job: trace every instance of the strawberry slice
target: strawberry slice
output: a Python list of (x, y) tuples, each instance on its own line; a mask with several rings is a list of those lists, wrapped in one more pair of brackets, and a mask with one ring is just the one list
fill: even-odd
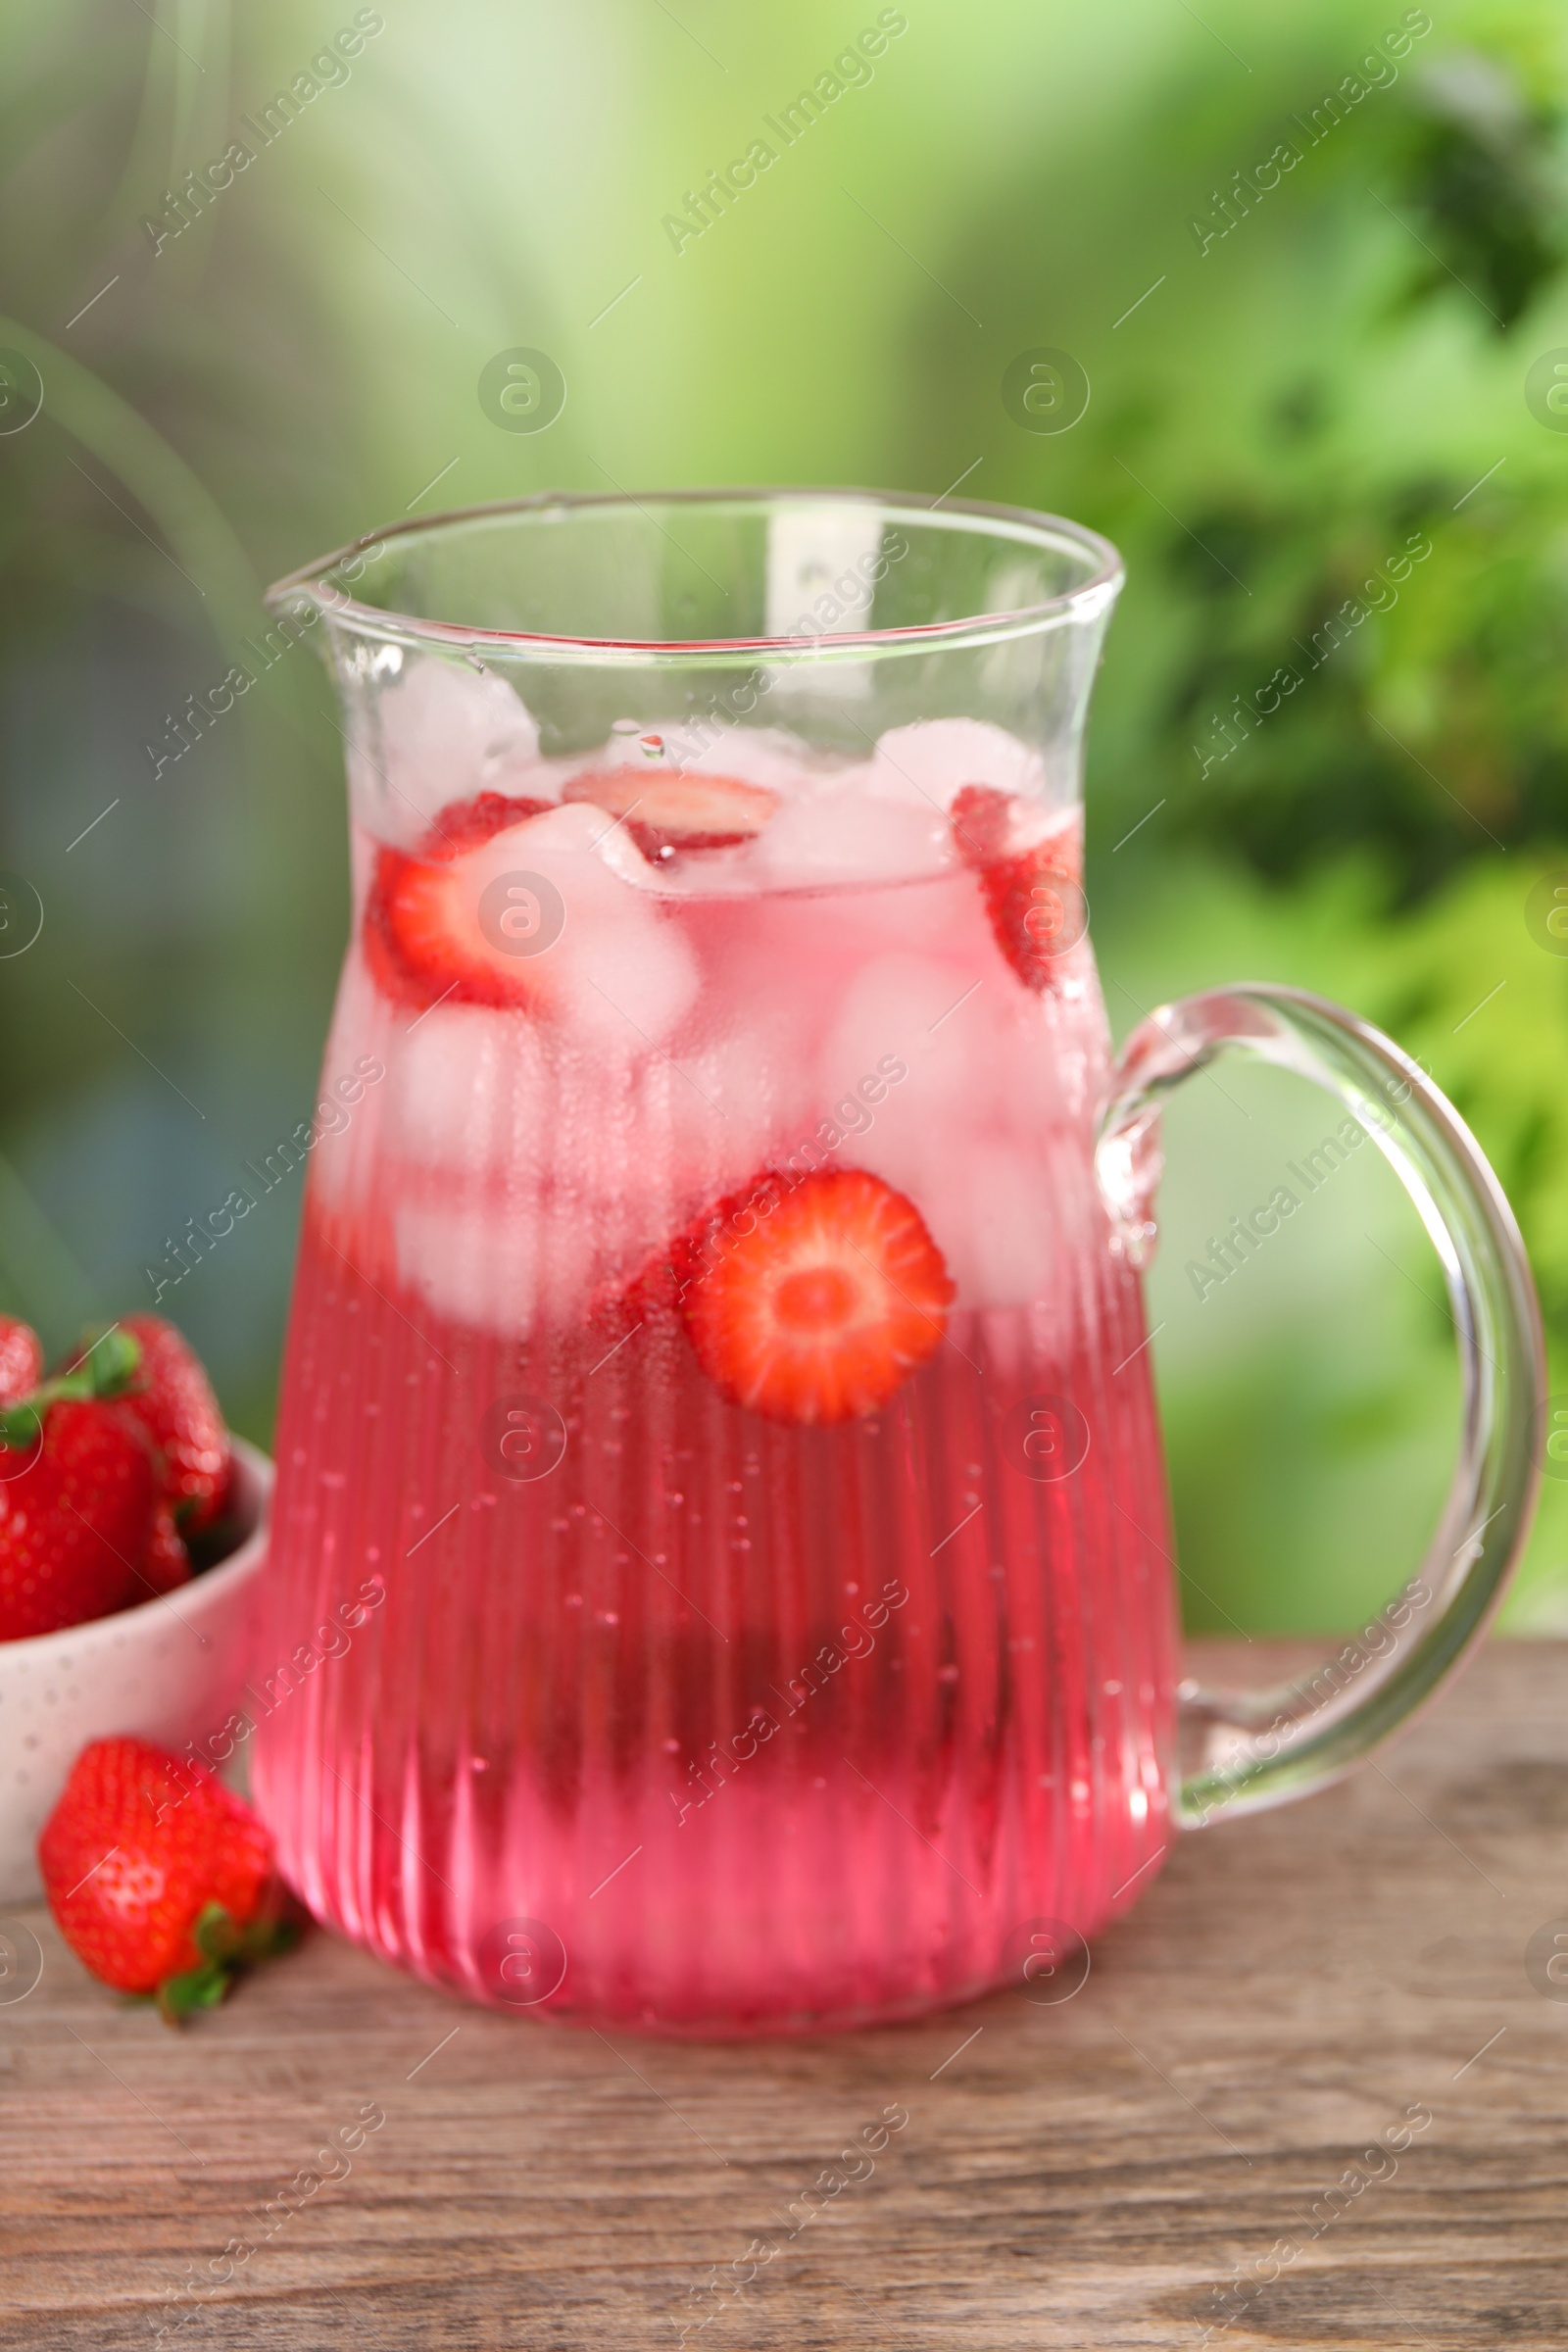
[(462, 866), (450, 858), (414, 857), (389, 848), (380, 849), (364, 918), (364, 945), (371, 973), (386, 996), (412, 1006), (426, 1008), (443, 1000), (514, 1006), (531, 1001), (526, 972), (518, 964), (491, 952), (479, 926), (476, 893)]
[(971, 783), (960, 788), (952, 804), (950, 819), (957, 851), (964, 863), (975, 869), (1016, 853), (1014, 796), (992, 787)]
[(1088, 913), (1082, 888), (1081, 846), (1075, 829), (1064, 825), (1041, 835), (1042, 812), (1035, 806), (987, 785), (962, 786), (952, 804), (951, 824), (958, 858), (978, 875), (995, 936), (1009, 964), (1026, 986), (1040, 994), (1060, 985), (1067, 951), (1083, 937)]
[(590, 802), (616, 818), (626, 819), (626, 829), (646, 857), (658, 859), (680, 853), (736, 847), (758, 836), (779, 804), (774, 792), (733, 777), (677, 770), (649, 772), (628, 766), (579, 775), (564, 786), (564, 800)]
[(768, 1418), (805, 1425), (840, 1422), (874, 1411), (941, 1345), (954, 1290), (941, 1254), (914, 1205), (880, 1179), (860, 1170), (830, 1170), (792, 1181), (772, 1173), (710, 1207), (682, 1239), (674, 1254), (682, 1320), (703, 1368), (729, 1399)]
[(500, 832), (545, 812), (551, 803), (488, 791), (445, 807), (413, 855), (387, 847), (380, 848), (364, 919), (363, 938), (368, 964), (383, 993), (395, 1001), (424, 1009), (442, 998), (512, 1005), (530, 1001), (525, 977), (514, 959), (492, 956), (478, 927), (476, 906), (457, 861)]
[(427, 858), (453, 858), (492, 838), (496, 833), (546, 811), (553, 804), (521, 796), (512, 797), (486, 790), (469, 799), (453, 802), (443, 808), (421, 844), (420, 855)]

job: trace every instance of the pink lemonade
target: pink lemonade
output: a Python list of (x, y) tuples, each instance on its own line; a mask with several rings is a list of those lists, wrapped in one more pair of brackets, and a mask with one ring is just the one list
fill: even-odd
[[(288, 1876), (319, 1918), (431, 1981), (500, 2004), (672, 2032), (800, 2031), (904, 2016), (993, 1987), (1059, 1928), (1090, 1935), (1143, 1890), (1169, 1836), (1174, 1625), (1163, 1483), (1138, 1281), (1114, 1252), (1092, 1168), (1092, 1123), (1109, 1049), (1090, 946), (1073, 919), (1078, 833), (1000, 729), (955, 720), (900, 729), (856, 767), (746, 729), (683, 768), (630, 727), (589, 759), (436, 757), (447, 702), (480, 689), (427, 663), (384, 701), (411, 713), (385, 757), (411, 807), (356, 843), (355, 934), (328, 1044), (283, 1387), (267, 1660), (299, 1657), (258, 1708), (257, 1789)], [(771, 1353), (746, 1322), (773, 1250), (809, 1211), (847, 1219), (840, 1255), (792, 1293), (804, 1336)], [(921, 1273), (886, 1274), (889, 1343), (855, 1294), (857, 1255), (877, 1275), (867, 1202)], [(842, 1304), (861, 1319), (849, 1389), (820, 1385)]]

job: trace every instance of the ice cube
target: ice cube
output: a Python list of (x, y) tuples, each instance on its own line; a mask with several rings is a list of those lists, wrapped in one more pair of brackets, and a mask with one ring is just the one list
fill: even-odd
[[(318, 1138), (311, 1153), (311, 1181), (315, 1198), (322, 1206), (343, 1207), (367, 1198), (375, 1180), (387, 1108), (387, 1079), (393, 1042), (400, 1033), (400, 1008), (393, 1007), (374, 984), (360, 956), (351, 953), (339, 982), (313, 1125)], [(321, 1116), (322, 1104), (329, 1106), (330, 1117)]]
[(933, 1211), (947, 1237), (943, 1246), (960, 1308), (984, 1309), (1022, 1305), (1055, 1297), (1061, 1286), (1052, 1194), (1043, 1153), (1009, 1145), (997, 1137), (936, 1139), (927, 1180)]
[(521, 1340), (531, 1331), (541, 1304), (541, 1263), (549, 1233), (538, 1203), (514, 1205), (505, 1214), (482, 1202), (404, 1200), (392, 1212), (398, 1283), (410, 1289), (437, 1314), (467, 1326)]
[(788, 1014), (760, 1004), (746, 1007), (746, 1023), (672, 1065), (648, 1065), (644, 1084), (662, 1094), (662, 1115), (668, 1139), (670, 1186), (683, 1200), (711, 1200), (733, 1190), (787, 1154), (809, 1133), (816, 1115), (809, 1081)]
[(458, 662), (419, 656), (407, 661), (398, 682), (381, 693), (376, 708), (378, 742), (368, 752), (351, 752), (350, 765), (356, 811), (378, 839), (412, 848), (446, 805), (485, 790), (533, 790), (538, 797), (549, 797), (536, 778), (529, 788), (522, 780), (538, 761), (538, 724), (504, 677)]
[(574, 1039), (627, 1059), (662, 1044), (687, 1013), (701, 987), (697, 957), (685, 937), (660, 907), (654, 883), (640, 872), (649, 865), (623, 832), (588, 802), (554, 808), (496, 835), (465, 861), (476, 903), (503, 876), (522, 875), (544, 880), (560, 921), (559, 932), (527, 962), (526, 977), (551, 1019)]
[(876, 797), (863, 789), (863, 770), (785, 801), (760, 836), (752, 856), (773, 886), (808, 886), (821, 883), (906, 879), (942, 870), (953, 859), (950, 832), (944, 810), (933, 803)]
[(878, 1175), (915, 1203), (942, 1251), (965, 1308), (1026, 1304), (1055, 1278), (1050, 1192), (1044, 1171), (1047, 1129), (1014, 1131), (1013, 1095), (1022, 1066), (1042, 1059), (1046, 1042), (1019, 1022), (1014, 995), (987, 968), (930, 956), (892, 953), (869, 961), (852, 982), (818, 1062), (823, 1120), (818, 1139), (841, 1161)]
[(887, 731), (878, 739), (867, 787), (880, 797), (916, 801), (948, 810), (956, 792), (967, 784), (982, 784), (1026, 799), (1040, 799), (1045, 789), (1045, 768), (1040, 755), (992, 722), (963, 718), (924, 720)]
[[(589, 809), (597, 824), (581, 827), (581, 840), (571, 842), (571, 848), (584, 847), (592, 850), (617, 878), (641, 890), (658, 893), (669, 888), (662, 868), (649, 858), (638, 846), (625, 822), (616, 818), (592, 802), (580, 802), (571, 805)], [(564, 830), (552, 838), (566, 839)]]
[(396, 1281), (413, 1289), (435, 1312), (465, 1325), (519, 1340), (537, 1327), (567, 1328), (579, 1323), (595, 1293), (631, 1279), (670, 1231), (665, 1203), (634, 1187), (611, 1196), (599, 1196), (573, 1183), (568, 1160), (570, 1138), (552, 1139), (556, 1164), (545, 1184), (485, 1185), (435, 1177), (401, 1185), (392, 1211)]
[(601, 910), (593, 923), (581, 914), (555, 975), (554, 1018), (576, 1041), (628, 1060), (662, 1049), (696, 1000), (701, 984), (696, 956), (679, 930), (656, 916), (634, 923)]
[(837, 1156), (881, 1178), (914, 1204), (941, 1252), (956, 1287), (956, 1305), (963, 1310), (1024, 1305), (1054, 1296), (1062, 1278), (1057, 1259), (1053, 1194), (1043, 1156), (989, 1131), (928, 1122), (887, 1121), (847, 1139)]
[(542, 1182), (550, 1133), (552, 1080), (539, 1022), (531, 1014), (465, 1004), (436, 1005), (412, 1020), (390, 1048), (387, 1111), (389, 1147), (404, 1160), (417, 1166), (486, 1174), (509, 1174), (515, 1181)]
[(714, 707), (636, 732), (629, 729), (613, 733), (606, 744), (588, 758), (575, 760), (563, 772), (564, 784), (573, 776), (623, 767), (635, 775), (680, 772), (732, 776), (782, 794), (793, 793), (823, 771), (823, 760), (796, 736), (783, 730), (742, 724), (726, 719), (721, 709)]
[[(866, 962), (850, 984), (818, 1063), (819, 1098), (826, 1117), (836, 1104), (843, 1113), (838, 1122), (853, 1136), (864, 1125), (902, 1132), (954, 1121), (974, 1125), (997, 1118), (999, 1085), (1006, 1080), (1005, 1048), (998, 1031), (1004, 1008), (1004, 991), (997, 977), (951, 959), (896, 952)], [(857, 1102), (865, 1115), (862, 1122), (852, 1115)]]

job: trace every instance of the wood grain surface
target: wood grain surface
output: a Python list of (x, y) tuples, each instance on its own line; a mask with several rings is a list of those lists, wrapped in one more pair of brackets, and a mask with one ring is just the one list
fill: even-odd
[[(110, 2347), (676, 2347), (751, 2352), (779, 2347), (995, 2348), (1199, 2346), (1465, 2349), (1568, 2346), (1568, 2003), (1526, 1951), (1538, 1930), (1568, 1919), (1568, 1645), (1494, 1643), (1407, 1741), (1348, 1785), (1298, 1807), (1189, 1837), (1134, 1913), (1100, 1942), (1084, 1989), (1056, 2006), (1005, 1994), (911, 2028), (798, 2043), (689, 2045), (499, 2017), (435, 1994), (322, 1935), (177, 2036), (88, 1981), (39, 1911), (19, 1915), (43, 1950), (36, 1988), (0, 2006), (5, 2256), (0, 2345), (103, 2352)], [(866, 2166), (838, 2161), (891, 2111), (907, 2117)], [(811, 2183), (855, 2170), (835, 2196), (806, 2199)]]

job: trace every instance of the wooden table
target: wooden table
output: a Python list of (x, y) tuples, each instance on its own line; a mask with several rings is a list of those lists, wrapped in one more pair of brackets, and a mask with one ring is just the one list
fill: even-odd
[[(0, 2343), (85, 2352), (159, 2341), (183, 2347), (675, 2347), (747, 2352), (777, 2346), (907, 2348), (1195, 2346), (1351, 2348), (1568, 2346), (1568, 1999), (1525, 1954), (1534, 1933), (1568, 1916), (1568, 1646), (1496, 1643), (1403, 1746), (1347, 1786), (1302, 1806), (1188, 1838), (1134, 1915), (1102, 1939), (1082, 1992), (1054, 2007), (1005, 1995), (916, 2027), (798, 2044), (694, 2046), (514, 2021), (445, 1999), (321, 1935), (178, 2037), (91, 1984), (35, 1912), (45, 1968), (35, 1990), (0, 2009), (7, 2254)], [(788, 2241), (785, 2209), (889, 2105), (908, 2114), (874, 2165)], [(367, 2112), (382, 2116), (335, 2182), (283, 2192)], [(720, 2296), (711, 2280), (741, 2281), (755, 2238), (778, 2244), (752, 2281)], [(230, 2285), (212, 2277), (231, 2238), (256, 2244)]]

